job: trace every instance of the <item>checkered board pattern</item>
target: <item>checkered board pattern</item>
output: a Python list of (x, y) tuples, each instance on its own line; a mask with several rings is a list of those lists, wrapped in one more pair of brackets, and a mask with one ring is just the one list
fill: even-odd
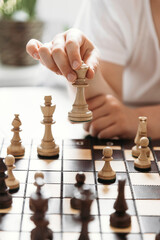
[[(75, 181), (75, 176), (78, 171), (84, 171), (86, 176), (86, 184), (89, 184), (97, 196), (92, 205), (91, 212), (95, 219), (90, 222), (88, 228), (90, 240), (143, 240), (151, 240), (155, 239), (155, 235), (160, 231), (160, 178), (159, 174), (160, 168), (160, 141), (150, 142), (150, 147), (152, 151), (151, 158), (152, 163), (150, 173), (139, 172), (134, 169), (134, 160), (131, 154), (131, 149), (134, 144), (131, 140), (98, 140), (90, 137), (85, 139), (55, 141), (60, 145), (60, 153), (58, 159), (46, 159), (42, 160), (37, 157), (37, 143), (35, 140), (24, 143), (26, 149), (25, 158), (16, 161), (16, 168), (14, 172), (16, 177), (21, 182), (19, 192), (13, 194), (13, 203), (11, 209), (0, 210), (0, 240), (26, 240), (30, 239), (30, 232), (35, 227), (33, 223), (30, 219), (32, 213), (29, 208), (29, 198), (31, 193), (35, 191), (35, 187), (33, 184), (35, 171), (40, 170), (44, 173), (46, 185), (42, 188), (50, 197), (47, 215), (50, 221), (49, 227), (54, 231), (54, 240), (74, 240), (78, 239), (81, 229), (81, 222), (76, 220), (75, 217), (79, 212), (70, 208), (70, 200), (73, 193)], [(128, 212), (131, 216), (132, 222), (131, 228), (122, 230), (112, 228), (109, 223), (109, 215), (114, 212), (113, 205), (117, 196), (117, 179), (114, 184), (108, 185), (104, 185), (97, 182), (97, 173), (102, 167), (104, 163), (101, 159), (103, 147), (108, 145), (113, 148), (113, 155), (114, 159), (111, 163), (112, 167), (117, 174), (117, 178), (122, 177), (126, 178), (125, 194), (128, 205)], [(1, 157), (5, 157), (7, 147), (10, 142), (3, 140), (1, 144)]]

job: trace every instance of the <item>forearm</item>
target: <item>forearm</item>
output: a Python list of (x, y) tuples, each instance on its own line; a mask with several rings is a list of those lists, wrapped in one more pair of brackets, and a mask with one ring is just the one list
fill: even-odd
[(160, 105), (156, 105), (152, 106), (149, 106), (137, 108), (136, 111), (139, 117), (140, 116), (146, 116), (147, 118), (147, 125), (148, 133), (148, 137), (151, 137), (152, 139), (156, 139), (160, 138)]

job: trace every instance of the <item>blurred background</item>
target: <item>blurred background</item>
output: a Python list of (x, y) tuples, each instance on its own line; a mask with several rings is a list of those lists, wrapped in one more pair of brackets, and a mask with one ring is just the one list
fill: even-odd
[(0, 0), (0, 87), (15, 86), (40, 86), (44, 85), (46, 86), (65, 85), (63, 77), (58, 77), (52, 72), (46, 69), (28, 56), (25, 54), (25, 45), (29, 38), (36, 38), (44, 42), (50, 41), (57, 33), (64, 31), (73, 26), (77, 15), (84, 0), (78, 1), (80, 0)]

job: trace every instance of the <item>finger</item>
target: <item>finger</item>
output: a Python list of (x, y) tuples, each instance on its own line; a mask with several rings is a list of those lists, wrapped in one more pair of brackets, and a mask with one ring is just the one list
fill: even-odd
[(35, 39), (32, 39), (27, 43), (26, 48), (27, 53), (31, 56), (36, 60), (39, 60), (40, 58), (39, 54), (38, 53), (39, 48), (44, 45), (39, 41)]
[(65, 41), (64, 36), (60, 35), (58, 35), (52, 42), (53, 45), (52, 50), (52, 57), (55, 63), (60, 71), (68, 80), (68, 81), (73, 82), (76, 80), (77, 76), (75, 72), (73, 70), (70, 65), (69, 60), (65, 51)]
[(109, 115), (109, 116), (102, 117), (97, 119), (98, 120), (92, 121), (92, 122), (89, 128), (89, 132), (91, 136), (95, 137), (96, 136), (104, 129), (105, 129), (114, 124), (114, 122), (113, 118)]
[(38, 52), (40, 57), (40, 59), (46, 67), (58, 74), (60, 74), (60, 72), (57, 66), (54, 61), (54, 59), (53, 59), (51, 54), (51, 50), (49, 46), (46, 45), (48, 44), (45, 44), (41, 47), (40, 47)]
[(97, 50), (94, 47), (92, 51), (89, 50), (91, 49), (87, 49), (87, 50), (84, 55), (83, 59), (85, 63), (89, 66), (89, 69), (87, 73), (87, 77), (88, 79), (92, 79), (94, 77), (95, 73), (97, 70), (97, 68), (99, 63), (99, 59)]
[(98, 137), (98, 138), (102, 139), (103, 138), (108, 138), (119, 137), (121, 133), (119, 128), (116, 127), (116, 124), (114, 124), (108, 127), (109, 128), (103, 129), (103, 130), (99, 132)]
[(110, 106), (108, 106), (105, 104), (101, 105), (101, 106), (97, 108), (92, 111), (93, 117), (93, 119), (94, 121), (99, 118), (109, 115), (111, 113), (110, 108)]
[(97, 108), (101, 107), (105, 102), (105, 96), (104, 95), (101, 95), (97, 96), (88, 100), (87, 101), (88, 106), (91, 111), (92, 111)]
[(76, 29), (72, 29), (72, 31), (68, 31), (66, 34), (66, 42), (65, 49), (68, 56), (69, 61), (71, 66), (74, 70), (79, 69), (82, 63), (81, 64), (82, 59), (81, 56), (80, 49), (83, 44), (85, 40), (85, 38), (83, 34), (78, 30)]

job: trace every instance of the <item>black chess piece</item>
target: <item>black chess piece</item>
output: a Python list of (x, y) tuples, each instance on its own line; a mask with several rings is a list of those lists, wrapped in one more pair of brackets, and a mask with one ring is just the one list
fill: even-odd
[(12, 197), (9, 193), (9, 191), (6, 185), (5, 180), (7, 178), (7, 174), (6, 176), (5, 172), (7, 169), (7, 168), (3, 160), (5, 159), (1, 158), (0, 159), (0, 209), (3, 209), (11, 207), (12, 203)]
[(131, 223), (131, 219), (130, 215), (126, 213), (126, 211), (128, 208), (125, 198), (124, 193), (125, 181), (127, 180), (123, 179), (118, 181), (118, 195), (116, 200), (114, 204), (114, 208), (116, 211), (110, 215), (110, 223), (112, 227), (119, 228), (125, 228), (130, 227)]
[(155, 240), (160, 240), (160, 233), (156, 235)]
[(82, 187), (80, 191), (79, 190), (79, 195), (77, 195), (77, 198), (80, 202), (80, 218), (82, 222), (82, 226), (80, 235), (78, 239), (79, 240), (89, 240), (88, 231), (88, 225), (89, 221), (93, 220), (93, 216), (92, 218), (90, 214), (91, 205), (94, 199), (95, 199), (95, 195), (91, 189), (87, 185), (83, 185), (83, 189)]
[(79, 192), (84, 183), (86, 178), (84, 173), (82, 172), (80, 172), (76, 174), (76, 180), (75, 189), (73, 195), (75, 195), (71, 198), (70, 203), (72, 208), (78, 210), (80, 210), (80, 202), (76, 197), (76, 196)]
[(36, 226), (31, 232), (31, 240), (52, 240), (53, 238), (53, 234), (52, 230), (47, 227), (49, 223), (45, 215), (48, 209), (48, 199), (45, 195), (41, 193), (41, 188), (44, 184), (44, 177), (42, 173), (38, 173), (37, 176), (35, 173), (35, 184), (37, 187), (37, 191), (31, 195), (30, 202), (30, 208), (34, 213), (32, 217), (31, 215), (31, 220), (33, 221)]

